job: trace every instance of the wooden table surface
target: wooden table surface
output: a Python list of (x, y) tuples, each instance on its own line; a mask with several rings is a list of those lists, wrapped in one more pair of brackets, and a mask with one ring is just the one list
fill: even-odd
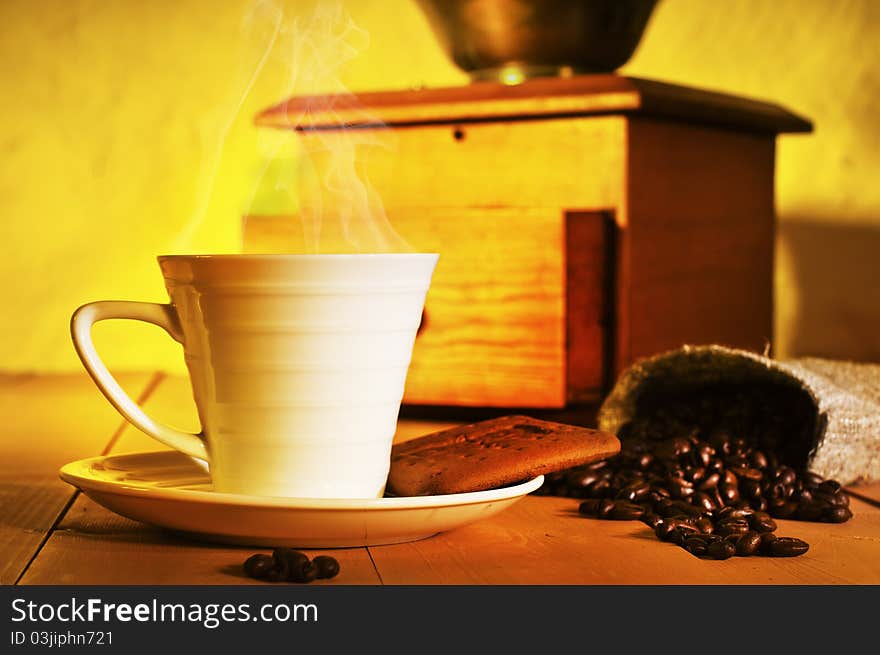
[[(780, 520), (777, 534), (801, 537), (812, 545), (807, 555), (789, 559), (754, 557), (717, 561), (699, 560), (680, 548), (658, 541), (641, 522), (600, 521), (579, 516), (575, 499), (528, 496), (496, 516), (422, 541), (396, 545), (332, 550), (342, 567), (338, 578), (314, 584), (588, 584), (880, 584), (880, 484), (852, 488), (853, 520), (837, 525)], [(163, 447), (123, 422), (85, 374), (58, 376), (0, 376), (0, 415), (3, 427), (0, 456), (0, 584), (254, 584), (240, 572), (242, 560), (260, 548), (222, 546), (185, 540), (157, 528), (123, 518), (98, 505), (58, 478), (58, 468), (69, 461), (101, 454), (159, 450)], [(197, 428), (195, 412), (186, 380), (147, 373), (120, 376), (120, 383), (157, 418), (184, 428)], [(444, 428), (451, 424), (401, 420), (399, 438), (406, 438)]]

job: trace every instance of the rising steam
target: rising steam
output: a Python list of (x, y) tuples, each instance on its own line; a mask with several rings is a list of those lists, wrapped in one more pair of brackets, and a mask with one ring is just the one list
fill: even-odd
[[(346, 244), (356, 252), (391, 252), (412, 250), (393, 229), (387, 219), (381, 199), (370, 183), (362, 166), (375, 148), (392, 148), (392, 134), (377, 119), (364, 115), (361, 121), (377, 126), (369, 130), (347, 129), (313, 131), (302, 154), (302, 165), (298, 188), (300, 192), (300, 213), (306, 247), (312, 252), (321, 252), (323, 247), (338, 251)], [(348, 62), (359, 56), (369, 43), (368, 33), (357, 27), (339, 3), (321, 3), (306, 21), (293, 23), (288, 34), (292, 65), (290, 73), (294, 95), (313, 99), (298, 106), (297, 112), (287, 112), (290, 125), (309, 123), (309, 113), (320, 113), (325, 117), (335, 117), (334, 104), (342, 100), (350, 113), (353, 96), (341, 81), (341, 74)]]
[[(407, 252), (413, 250), (394, 230), (387, 219), (381, 199), (368, 180), (364, 166), (373, 151), (394, 148), (393, 133), (361, 108), (361, 121), (376, 126), (370, 129), (348, 129), (313, 131), (300, 140), (291, 129), (263, 142), (263, 163), (244, 206), (244, 216), (250, 215), (257, 202), (257, 189), (271, 188), (276, 196), (286, 196), (302, 231), (302, 252)], [(274, 0), (256, 0), (244, 18), (241, 30), (250, 56), (242, 61), (244, 83), (228, 119), (221, 123), (217, 149), (202, 180), (209, 193), (200, 193), (201, 203), (181, 239), (186, 240), (199, 225), (206, 212), (225, 141), (233, 122), (240, 114), (248, 96), (264, 71), (282, 64), (286, 74), (272, 102), (297, 97), (296, 110), (286, 113), (290, 127), (308, 123), (310, 114), (319, 114), (333, 122), (335, 103), (344, 99), (346, 114), (350, 117), (355, 98), (340, 79), (346, 64), (360, 55), (369, 43), (368, 33), (356, 26), (339, 1), (320, 2), (308, 16), (295, 16)], [(295, 166), (277, 167), (272, 164), (281, 160), (294, 161)]]

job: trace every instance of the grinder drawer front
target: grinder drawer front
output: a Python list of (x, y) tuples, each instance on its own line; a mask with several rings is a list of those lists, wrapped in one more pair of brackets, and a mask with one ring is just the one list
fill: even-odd
[(414, 348), (403, 401), (412, 404), (494, 406), (558, 407), (565, 405), (565, 294), (564, 223), (558, 210), (499, 208), (488, 209), (436, 208), (389, 214), (390, 222), (417, 250), (441, 253), (426, 300), (424, 320)]
[[(404, 398), (406, 404), (491, 407), (560, 408), (572, 402), (588, 402), (598, 399), (604, 376), (605, 346), (606, 214), (597, 213), (567, 213), (555, 208), (433, 208), (388, 209), (388, 220), (414, 250), (441, 254), (425, 304), (423, 322), (415, 342)], [(302, 230), (292, 217), (249, 217), (245, 224), (245, 249), (250, 252), (302, 252)]]

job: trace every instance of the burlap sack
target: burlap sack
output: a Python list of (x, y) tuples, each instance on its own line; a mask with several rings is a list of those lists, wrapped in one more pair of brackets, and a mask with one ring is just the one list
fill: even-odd
[(616, 433), (620, 427), (634, 416), (640, 394), (653, 385), (686, 386), (698, 395), (700, 385), (724, 383), (748, 385), (752, 384), (795, 385), (808, 393), (812, 401), (811, 428), (800, 446), (807, 455), (809, 469), (827, 478), (835, 479), (843, 484), (880, 480), (880, 365), (809, 358), (780, 361), (749, 352), (717, 346), (686, 346), (679, 349), (636, 362), (621, 375), (600, 409), (598, 419), (600, 429)]

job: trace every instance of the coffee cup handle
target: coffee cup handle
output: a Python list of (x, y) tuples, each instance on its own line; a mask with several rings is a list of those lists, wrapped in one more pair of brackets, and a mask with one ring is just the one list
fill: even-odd
[(71, 321), (71, 334), (76, 351), (89, 374), (108, 400), (124, 418), (145, 433), (163, 443), (184, 453), (208, 461), (208, 455), (203, 433), (196, 434), (180, 431), (153, 420), (127, 395), (99, 357), (92, 340), (91, 331), (93, 323), (108, 319), (130, 319), (143, 321), (162, 327), (174, 340), (183, 343), (183, 336), (176, 311), (172, 305), (129, 301), (100, 301), (83, 305), (74, 312)]

